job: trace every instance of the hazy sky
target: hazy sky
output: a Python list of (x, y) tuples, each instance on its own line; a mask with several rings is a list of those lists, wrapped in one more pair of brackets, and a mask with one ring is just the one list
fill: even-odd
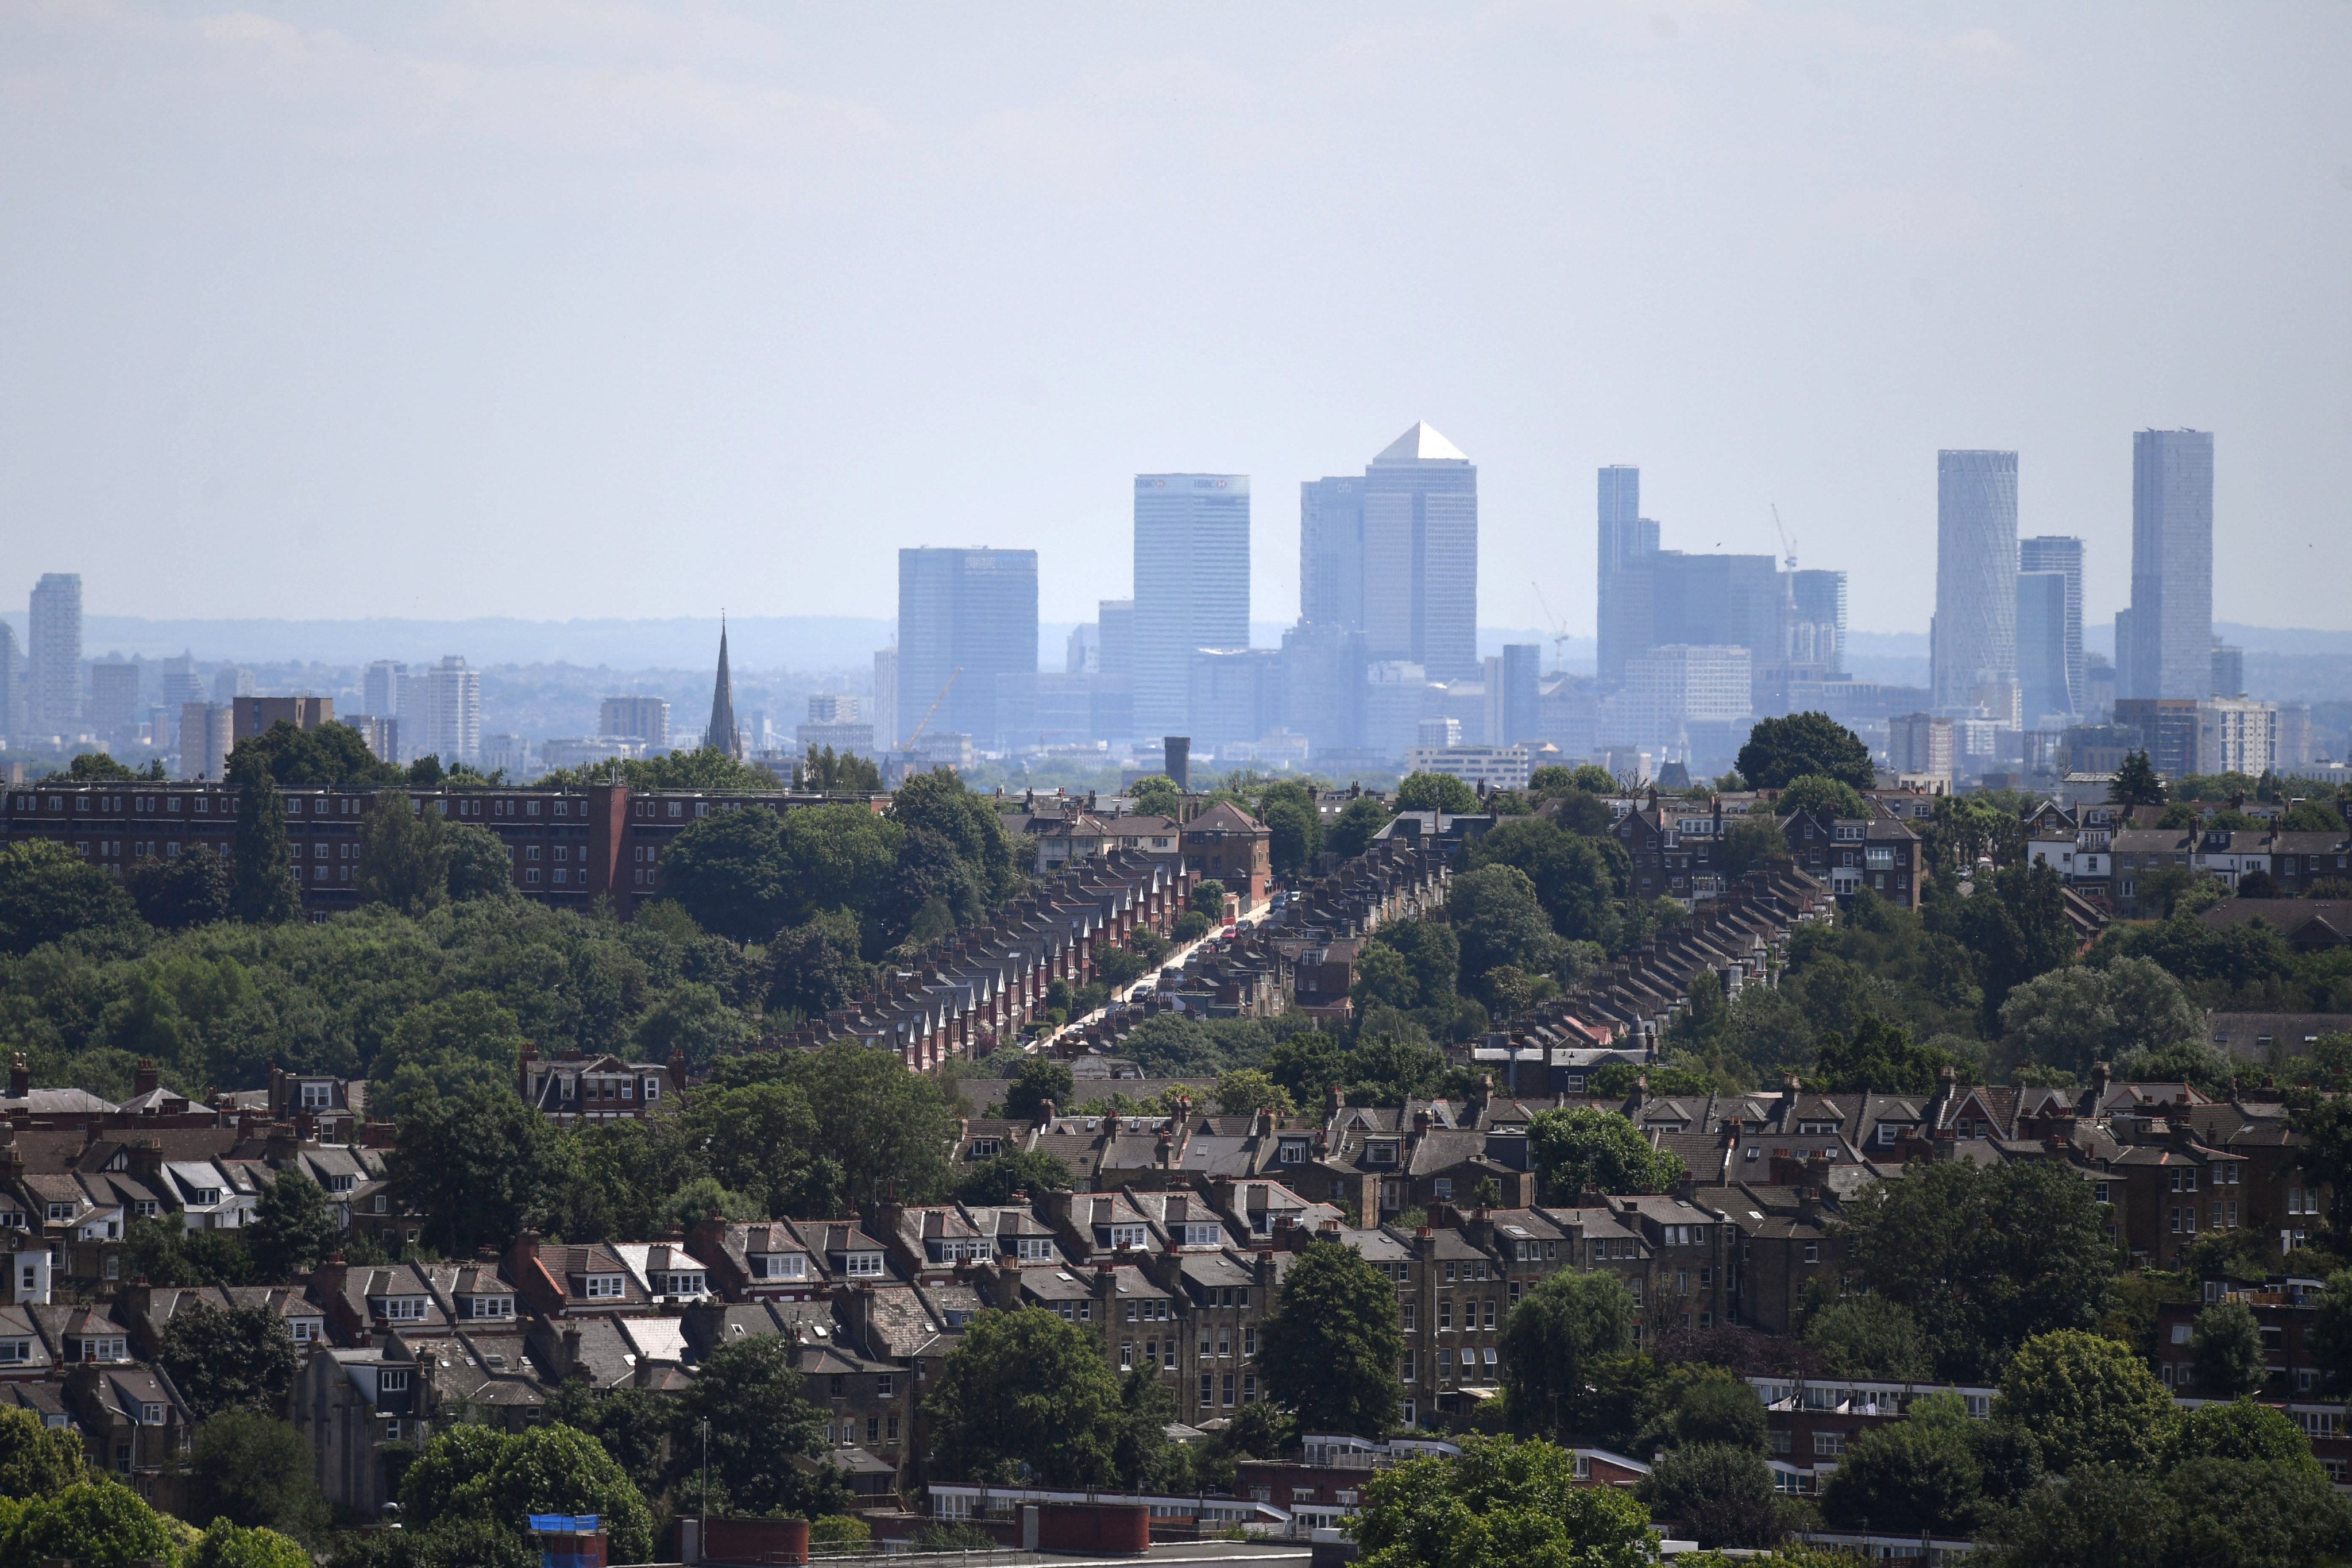
[(1770, 551), (1775, 501), (1808, 564), (1847, 568), (1857, 628), (1924, 629), (1932, 604), (1935, 449), (2019, 448), (2023, 531), (2085, 535), (2095, 621), (2127, 598), (2130, 432), (2153, 424), (2217, 431), (2217, 616), (2273, 626), (2352, 626), (2352, 8), (2316, 5), (439, 5), (211, 7), (0, 0), (0, 597), (14, 608), (41, 570), (79, 570), (92, 613), (182, 616), (892, 614), (898, 545), (978, 543), (1039, 548), (1047, 619), (1128, 592), (1130, 474), (1202, 468), (1253, 477), (1256, 616), (1295, 616), (1298, 480), (1349, 470), (1425, 417), (1481, 465), (1483, 623), (1538, 624), (1534, 582), (1572, 629), (1592, 628), (1594, 467), (1635, 462), (1669, 546)]

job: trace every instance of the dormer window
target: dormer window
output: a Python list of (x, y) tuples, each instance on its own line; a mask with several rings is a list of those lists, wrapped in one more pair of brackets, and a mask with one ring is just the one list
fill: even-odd
[(1286, 1165), (1295, 1165), (1304, 1163), (1307, 1153), (1307, 1146), (1304, 1140), (1286, 1140), (1280, 1142), (1278, 1155), (1279, 1163)]
[(410, 1369), (385, 1367), (380, 1373), (379, 1388), (381, 1393), (396, 1393), (407, 1391), (410, 1385)]
[(139, 1407), (139, 1420), (141, 1425), (159, 1426), (164, 1425), (166, 1406), (161, 1403), (142, 1402)]
[(1112, 1249), (1143, 1249), (1148, 1244), (1148, 1227), (1140, 1225), (1115, 1225), (1108, 1227)]
[(656, 1295), (673, 1296), (698, 1296), (705, 1293), (705, 1275), (701, 1270), (690, 1271), (679, 1271), (652, 1276), (652, 1282)]
[(761, 1279), (796, 1280), (806, 1278), (806, 1258), (803, 1254), (749, 1254), (752, 1278)]
[(884, 1274), (883, 1255), (879, 1252), (853, 1251), (845, 1254), (845, 1274), (851, 1278), (879, 1278)]
[(1188, 1224), (1183, 1228), (1183, 1245), (1191, 1247), (1215, 1247), (1222, 1241), (1222, 1227), (1214, 1224)]
[(1024, 1238), (1018, 1239), (1016, 1246), (1016, 1256), (1019, 1261), (1050, 1263), (1057, 1259), (1053, 1241), (1047, 1238)]
[(496, 1320), (510, 1320), (514, 1315), (514, 1300), (509, 1294), (473, 1296), (466, 1299), (467, 1316), (475, 1321)]
[(356, 1176), (345, 1173), (330, 1174), (326, 1190), (333, 1194), (348, 1194), (352, 1191), (356, 1184)]
[(300, 1086), (300, 1107), (308, 1110), (331, 1108), (333, 1085), (330, 1082), (305, 1081)]
[(979, 1138), (972, 1141), (971, 1154), (974, 1159), (984, 1160), (997, 1157), (1002, 1150), (1002, 1141), (995, 1138)]
[(583, 1277), (583, 1298), (590, 1300), (621, 1300), (624, 1294), (623, 1276), (616, 1274), (590, 1274)]
[(1395, 1164), (1398, 1157), (1398, 1145), (1391, 1142), (1374, 1142), (1367, 1145), (1366, 1160), (1369, 1164)]
[(422, 1321), (425, 1316), (426, 1299), (421, 1295), (370, 1298), (370, 1310), (378, 1319), (388, 1321)]

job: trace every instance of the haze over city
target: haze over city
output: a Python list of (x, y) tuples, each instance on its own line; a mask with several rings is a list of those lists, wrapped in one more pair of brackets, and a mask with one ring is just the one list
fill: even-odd
[(1043, 618), (1078, 622), (1129, 588), (1132, 475), (1179, 470), (1248, 475), (1255, 493), (1250, 616), (1281, 626), (1298, 615), (1297, 481), (1350, 471), (1424, 417), (1478, 465), (1480, 624), (1593, 633), (1593, 471), (1634, 463), (1671, 548), (1779, 554), (1775, 505), (1805, 563), (1846, 571), (1856, 632), (1927, 629), (1940, 448), (2016, 450), (2020, 531), (2084, 539), (2084, 620), (2100, 626), (2128, 602), (2133, 430), (2214, 431), (2215, 616), (2262, 626), (2344, 628), (2352, 483), (2352, 139), (2342, 96), (2352, 25), (2341, 7), (2114, 7), (1654, 5), (837, 11), (612, 4), (343, 11), (12, 6), (0, 11), (0, 602), (17, 606), (43, 571), (80, 571), (92, 616), (291, 619), (892, 615), (901, 545), (1035, 548)]

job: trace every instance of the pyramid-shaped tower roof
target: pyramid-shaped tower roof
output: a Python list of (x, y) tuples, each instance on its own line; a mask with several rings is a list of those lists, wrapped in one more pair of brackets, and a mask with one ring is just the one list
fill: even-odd
[(1419, 421), (1373, 459), (1374, 464), (1384, 464), (1436, 460), (1468, 462), (1467, 455), (1423, 421)]
[(717, 748), (739, 762), (744, 760), (742, 740), (737, 726), (732, 708), (731, 685), (725, 620), (722, 614), (722, 632), (719, 653), (710, 720), (704, 737), (704, 746)]

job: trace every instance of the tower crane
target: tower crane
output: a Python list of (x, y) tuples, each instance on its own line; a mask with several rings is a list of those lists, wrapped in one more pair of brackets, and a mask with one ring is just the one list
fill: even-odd
[(1555, 645), (1554, 666), (1556, 669), (1565, 667), (1565, 646), (1570, 639), (1570, 635), (1564, 622), (1550, 610), (1538, 584), (1531, 582), (1530, 585), (1534, 592), (1546, 619), (1553, 625), (1555, 633), (1553, 640)]
[(906, 742), (905, 750), (911, 751), (927, 728), (961, 672), (961, 667), (956, 667)]
[(1798, 558), (1794, 541), (1787, 532), (1779, 515), (1776, 503), (1771, 503), (1770, 508), (1775, 526), (1782, 549), (1785, 569), (1792, 573), (1798, 569)]

